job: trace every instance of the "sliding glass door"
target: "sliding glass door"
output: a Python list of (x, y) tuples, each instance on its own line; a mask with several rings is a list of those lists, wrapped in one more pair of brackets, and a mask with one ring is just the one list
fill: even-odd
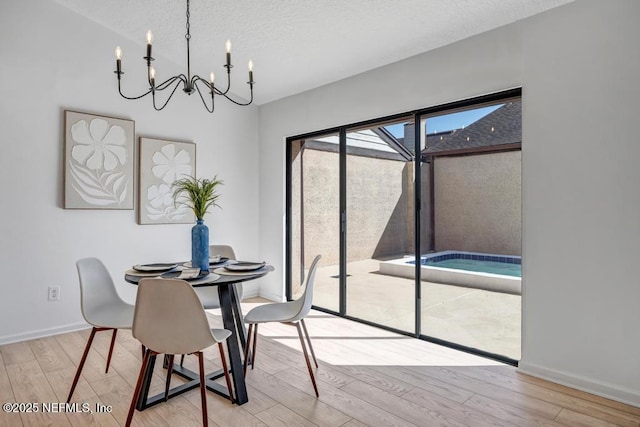
[(306, 270), (316, 254), (323, 255), (316, 277), (314, 304), (316, 308), (399, 332), (515, 363), (520, 358), (521, 238), (521, 112), (520, 89), (478, 98), (287, 139), (287, 298), (296, 298)]

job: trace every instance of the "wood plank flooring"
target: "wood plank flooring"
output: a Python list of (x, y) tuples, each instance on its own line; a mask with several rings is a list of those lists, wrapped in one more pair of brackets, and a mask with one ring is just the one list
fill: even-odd
[[(209, 425), (214, 426), (502, 426), (619, 426), (640, 427), (640, 409), (518, 373), (513, 367), (314, 311), (306, 320), (320, 366), (316, 371), (320, 398), (315, 397), (294, 327), (278, 324), (260, 325), (255, 369), (247, 372), (249, 402), (239, 407), (210, 392), (207, 397)], [(0, 426), (123, 426), (141, 362), (140, 344), (126, 331), (119, 331), (109, 374), (104, 373), (110, 332), (98, 333), (72, 401), (88, 405), (92, 413), (42, 412), (42, 403), (64, 402), (89, 333), (85, 330), (18, 343), (0, 346), (0, 402), (39, 403), (39, 413), (0, 413)], [(133, 424), (137, 426), (201, 426), (200, 396), (198, 389), (134, 415)], [(217, 346), (205, 351), (207, 371), (220, 367)], [(164, 371), (158, 362), (151, 390), (154, 394), (163, 391)], [(219, 327), (222, 322), (216, 310), (209, 312), (212, 326)], [(192, 369), (197, 369), (197, 358), (188, 355), (185, 364)], [(258, 298), (243, 302), (245, 312), (260, 302)], [(111, 406), (111, 412), (97, 413), (95, 405)], [(173, 376), (172, 385), (181, 383), (180, 377)]]

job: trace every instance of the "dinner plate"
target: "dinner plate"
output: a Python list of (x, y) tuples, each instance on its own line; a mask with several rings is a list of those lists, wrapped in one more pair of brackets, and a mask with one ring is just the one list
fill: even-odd
[(151, 264), (142, 264), (134, 265), (133, 268), (134, 270), (146, 272), (160, 272), (167, 271), (173, 269), (177, 267), (177, 263), (153, 263)]
[(136, 277), (156, 277), (162, 274), (164, 272), (159, 272), (157, 271), (153, 272), (149, 272), (139, 271), (132, 268), (125, 271), (125, 275), (135, 276)]
[(264, 267), (267, 264), (264, 262), (260, 263), (252, 262), (238, 262), (226, 265), (224, 268), (230, 271), (234, 271), (238, 272), (243, 271), (243, 272), (256, 271)]
[[(221, 261), (212, 262), (210, 259), (209, 265), (214, 268), (222, 266), (224, 264), (229, 261), (229, 259), (225, 257), (221, 257), (220, 260)], [(192, 267), (191, 261), (190, 261), (183, 263), (183, 266), (190, 268)]]
[(257, 277), (265, 274), (269, 272), (269, 271), (273, 271), (271, 266), (266, 266), (257, 270), (247, 271), (232, 271), (228, 270), (224, 267), (216, 268), (213, 273), (225, 276), (251, 277)]
[[(182, 273), (182, 271), (172, 271), (164, 273), (160, 276), (163, 278), (169, 279), (174, 278), (181, 278), (179, 277)], [(183, 280), (191, 281), (192, 280), (197, 280), (205, 277), (210, 274), (209, 273), (208, 271), (201, 271), (198, 275), (197, 277), (182, 279)]]

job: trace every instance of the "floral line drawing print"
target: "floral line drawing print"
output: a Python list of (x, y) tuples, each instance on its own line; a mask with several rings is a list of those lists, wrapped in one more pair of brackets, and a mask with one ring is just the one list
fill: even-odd
[(124, 172), (108, 173), (99, 173), (97, 170), (92, 173), (87, 169), (70, 162), (70, 169), (71, 175), (75, 180), (73, 187), (84, 201), (93, 205), (104, 206), (116, 204), (120, 207), (123, 203), (127, 195), (127, 182)]
[(118, 165), (122, 165), (126, 162), (127, 156), (125, 147), (126, 139), (125, 132), (122, 127), (116, 125), (110, 126), (104, 119), (93, 119), (88, 126), (86, 120), (81, 120), (72, 125), (71, 130), (72, 139), (78, 144), (72, 147), (72, 158), (82, 164), (86, 164), (87, 168), (94, 170), (103, 169), (107, 171), (113, 171)]
[(187, 206), (183, 205), (176, 206), (173, 199), (170, 185), (164, 184), (157, 185), (153, 185), (148, 188), (147, 194), (147, 198), (149, 202), (146, 206), (147, 214), (152, 220), (165, 220), (170, 221), (179, 220), (185, 218), (189, 213)]
[(73, 187), (81, 198), (91, 204), (103, 206), (116, 204), (119, 208), (127, 196), (127, 180), (124, 173), (115, 171), (116, 167), (124, 165), (127, 159), (127, 155), (125, 147), (126, 138), (124, 129), (116, 124), (110, 127), (104, 119), (93, 119), (88, 125), (86, 120), (77, 121), (71, 128), (72, 140), (78, 144), (71, 149), (71, 157), (78, 163), (70, 162), (71, 174), (75, 180)]
[(67, 147), (65, 199), (65, 207), (82, 208), (131, 209), (133, 205), (133, 167), (132, 163), (133, 121), (96, 116), (89, 114), (66, 111), (66, 143)]
[(191, 211), (184, 205), (176, 204), (173, 198), (173, 191), (172, 184), (177, 180), (195, 173), (195, 144), (191, 143), (169, 141), (140, 137), (139, 202), (139, 224), (194, 223), (194, 217)]
[(189, 153), (183, 149), (179, 150), (176, 154), (176, 146), (173, 144), (166, 144), (159, 151), (155, 152), (152, 158), (154, 165), (152, 171), (155, 177), (162, 179), (163, 182), (170, 185), (178, 179), (191, 174), (191, 159)]

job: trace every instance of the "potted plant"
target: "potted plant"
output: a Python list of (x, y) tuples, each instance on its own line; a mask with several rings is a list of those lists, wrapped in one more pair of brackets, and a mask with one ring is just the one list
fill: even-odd
[(220, 196), (217, 192), (217, 187), (223, 184), (223, 181), (217, 179), (216, 175), (212, 180), (204, 178), (198, 179), (191, 176), (176, 181), (172, 184), (174, 201), (185, 205), (192, 210), (197, 220), (192, 229), (192, 247), (191, 264), (193, 268), (200, 268), (201, 271), (209, 271), (209, 233), (208, 228), (204, 223), (204, 217), (210, 207), (218, 206), (217, 201)]

